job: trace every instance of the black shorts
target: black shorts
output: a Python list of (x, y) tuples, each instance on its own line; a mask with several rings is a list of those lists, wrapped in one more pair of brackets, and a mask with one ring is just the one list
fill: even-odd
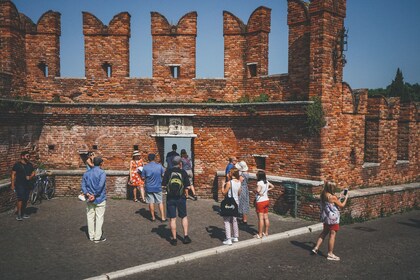
[(24, 186), (15, 186), (15, 190), (17, 198), (20, 201), (25, 201), (29, 200), (29, 195), (31, 190), (30, 187)]
[(178, 209), (178, 217), (183, 218), (187, 216), (186, 202), (186, 198), (184, 196), (179, 199), (171, 199), (167, 200), (166, 205), (167, 203), (167, 217), (170, 218), (176, 218), (176, 212)]

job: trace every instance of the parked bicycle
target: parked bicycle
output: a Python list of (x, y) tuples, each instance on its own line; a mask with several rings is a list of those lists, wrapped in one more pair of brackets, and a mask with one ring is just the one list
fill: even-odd
[(32, 192), (30, 197), (30, 201), (32, 205), (37, 203), (37, 201), (41, 202), (42, 199), (50, 200), (54, 195), (55, 193), (55, 184), (54, 177), (50, 176), (51, 174), (44, 170), (36, 170), (38, 171), (36, 176), (35, 177), (35, 181)]

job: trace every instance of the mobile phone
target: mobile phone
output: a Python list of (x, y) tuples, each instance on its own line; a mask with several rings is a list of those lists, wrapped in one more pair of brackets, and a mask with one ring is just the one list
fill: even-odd
[(345, 197), (347, 195), (348, 191), (348, 189), (344, 189), (344, 193), (343, 193)]

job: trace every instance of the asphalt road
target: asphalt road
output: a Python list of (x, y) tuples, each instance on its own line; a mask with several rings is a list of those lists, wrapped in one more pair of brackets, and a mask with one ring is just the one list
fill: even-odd
[(355, 224), (343, 226), (337, 236), (335, 254), (341, 257), (340, 262), (328, 261), (325, 257), (327, 250), (327, 241), (322, 245), (319, 256), (311, 255), (310, 250), (313, 246), (319, 233), (311, 233), (292, 238), (237, 250), (193, 261), (134, 275), (125, 279), (235, 279), (394, 279), (420, 279), (420, 210), (414, 210), (406, 213)]

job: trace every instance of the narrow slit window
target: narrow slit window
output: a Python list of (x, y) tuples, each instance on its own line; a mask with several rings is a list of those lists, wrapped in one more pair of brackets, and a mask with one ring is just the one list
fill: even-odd
[(170, 68), (172, 78), (176, 78), (176, 79), (180, 77), (180, 66), (176, 65), (171, 65)]
[(112, 65), (109, 63), (107, 62), (103, 64), (103, 68), (106, 74), (106, 78), (107, 76), (108, 78), (112, 77)]
[(54, 144), (50, 144), (49, 146), (48, 144), (48, 150), (51, 151), (55, 150), (55, 145)]
[(40, 62), (38, 65), (39, 69), (41, 70), (42, 74), (44, 77), (48, 77), (48, 65), (44, 62)]
[(249, 77), (256, 77), (257, 75), (257, 63), (248, 63), (247, 65), (248, 69)]
[(133, 150), (138, 150), (139, 146), (138, 145), (134, 145), (133, 148)]
[(98, 145), (93, 145), (92, 148), (93, 150), (97, 150), (98, 149)]

